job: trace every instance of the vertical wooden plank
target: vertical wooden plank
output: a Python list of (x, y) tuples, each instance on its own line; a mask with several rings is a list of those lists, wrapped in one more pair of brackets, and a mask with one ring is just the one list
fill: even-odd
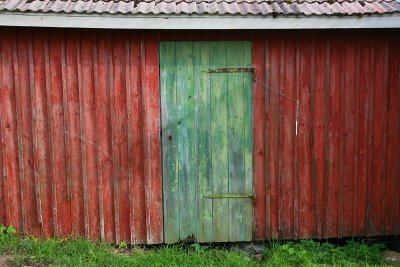
[(54, 202), (53, 204), (57, 211), (57, 221), (54, 222), (58, 230), (56, 234), (60, 236), (68, 235), (71, 231), (71, 215), (70, 203), (68, 199), (68, 195), (66, 171), (66, 161), (64, 133), (63, 93), (63, 86), (61, 52), (64, 47), (63, 44), (64, 40), (62, 32), (61, 34), (51, 32), (49, 42), (52, 44), (49, 48), (50, 87), (48, 100), (51, 104), (50, 116), (52, 128), (51, 131), (53, 144), (52, 155), (53, 163), (52, 174), (54, 181)]
[(269, 177), (270, 213), (270, 238), (274, 239), (278, 238), (279, 222), (279, 179), (279, 123), (280, 97), (276, 90), (280, 90), (281, 83), (280, 75), (281, 63), (280, 58), (283, 41), (281, 35), (270, 36), (270, 50), (269, 61), (266, 68), (270, 70), (269, 75), (270, 80), (269, 85), (274, 91), (270, 91), (269, 102), (269, 137), (270, 137), (268, 145), (269, 149)]
[(21, 231), (22, 223), (22, 218), (19, 171), (18, 149), (17, 130), (16, 105), (14, 81), (13, 56), (12, 48), (15, 41), (15, 33), (12, 31), (6, 31), (0, 41), (1, 53), (1, 61), (2, 81), (0, 95), (2, 102), (0, 113), (2, 124), (2, 138), (1, 151), (3, 159), (3, 182), (5, 198), (5, 209), (6, 213), (5, 220), (6, 225), (12, 225)]
[(96, 151), (95, 148), (97, 145), (96, 141), (95, 122), (95, 102), (94, 75), (93, 66), (95, 49), (94, 45), (95, 39), (95, 35), (92, 33), (82, 33), (81, 37), (80, 48), (80, 72), (81, 85), (80, 90), (81, 125), (83, 168), (83, 182), (86, 216), (86, 233), (90, 239), (99, 239), (100, 235), (99, 222), (98, 186), (97, 188), (98, 181), (97, 174)]
[(313, 179), (317, 181), (313, 189), (316, 196), (314, 204), (317, 230), (317, 237), (322, 238), (325, 231), (324, 222), (326, 205), (325, 202), (325, 193), (324, 186), (326, 182), (324, 163), (325, 155), (325, 143), (324, 145), (326, 127), (325, 114), (326, 82), (329, 79), (326, 75), (327, 69), (326, 67), (328, 58), (326, 56), (326, 45), (327, 40), (325, 34), (316, 34), (315, 37), (314, 65), (315, 70), (314, 81), (314, 103), (313, 114), (314, 126), (312, 130), (313, 132), (312, 159), (312, 173)]
[[(0, 224), (5, 226), (6, 222), (6, 207), (7, 207), (5, 203), (6, 202), (5, 198), (6, 198), (4, 183), (3, 162), (3, 148), (2, 150), (4, 140), (2, 136), (3, 128), (3, 124), (1, 119), (0, 122)], [(5, 100), (2, 95), (2, 93), (0, 90), (0, 106), (1, 106), (5, 105), (3, 103)], [(0, 68), (0, 85), (3, 85), (2, 68)], [(1, 41), (0, 43), (0, 66), (2, 66), (2, 58), (1, 54), (3, 53), (1, 47)]]
[(116, 137), (118, 130), (114, 125), (116, 119), (115, 114), (116, 107), (115, 106), (115, 94), (116, 94), (114, 86), (114, 58), (113, 54), (114, 46), (114, 34), (110, 32), (109, 41), (109, 52), (108, 56), (109, 86), (110, 107), (111, 129), (111, 141), (112, 155), (113, 177), (113, 202), (114, 214), (115, 236), (115, 243), (121, 243), (120, 224), (120, 217), (119, 189), (118, 182), (119, 184), (118, 173), (119, 171), (118, 152), (116, 148)]
[(163, 231), (162, 227), (163, 223), (162, 212), (161, 164), (160, 149), (161, 151), (160, 140), (160, 130), (159, 75), (158, 45), (157, 36), (150, 33), (145, 36), (143, 43), (144, 48), (142, 52), (142, 56), (143, 76), (142, 75), (143, 87), (144, 121), (144, 156), (145, 160), (144, 171), (146, 195), (146, 210), (147, 242), (150, 244), (155, 243), (159, 243), (163, 241)]
[(44, 54), (44, 65), (45, 74), (44, 72), (45, 86), (45, 111), (47, 123), (47, 139), (48, 145), (46, 153), (47, 169), (48, 183), (49, 181), (48, 187), (51, 188), (48, 193), (50, 201), (49, 207), (51, 210), (51, 222), (53, 229), (53, 234), (58, 236), (58, 211), (56, 203), (56, 198), (57, 194), (54, 173), (55, 164), (54, 159), (54, 146), (53, 137), (52, 114), (51, 116), (52, 107), (50, 83), (50, 50), (49, 45), (50, 33), (46, 31), (46, 36), (44, 39), (44, 48), (43, 46)]
[(346, 70), (344, 73), (344, 86), (342, 89), (343, 108), (341, 112), (344, 117), (343, 126), (343, 140), (344, 144), (343, 153), (344, 160), (342, 168), (343, 168), (342, 185), (343, 195), (341, 211), (343, 211), (342, 228), (342, 235), (347, 236), (351, 235), (351, 231), (353, 206), (353, 180), (358, 178), (354, 176), (354, 146), (355, 138), (354, 134), (356, 125), (355, 118), (355, 58), (355, 44), (354, 33), (348, 33), (348, 35), (343, 35), (346, 39), (345, 45), (344, 68)]
[(324, 186), (323, 184), (324, 190), (324, 216), (323, 221), (324, 225), (323, 230), (323, 236), (328, 238), (328, 232), (327, 227), (329, 218), (328, 215), (329, 206), (328, 202), (329, 196), (329, 180), (330, 158), (331, 153), (330, 150), (330, 127), (329, 129), (330, 123), (330, 83), (330, 61), (331, 39), (327, 32), (325, 36), (326, 43), (325, 52), (326, 61), (325, 70), (325, 87), (324, 94), (325, 92), (324, 105), (324, 126), (325, 124), (324, 136)]
[(35, 186), (33, 164), (33, 140), (32, 129), (33, 125), (32, 120), (32, 105), (30, 91), (30, 63), (29, 46), (31, 43), (31, 33), (26, 31), (19, 31), (17, 34), (17, 44), (16, 51), (18, 56), (16, 64), (23, 67), (19, 68), (19, 74), (17, 78), (19, 83), (19, 96), (17, 105), (24, 108), (20, 108), (21, 124), (21, 135), (25, 138), (22, 138), (22, 143), (24, 182), (24, 194), (20, 196), (25, 203), (26, 227), (26, 232), (30, 234), (39, 235), (40, 233), (40, 226), (37, 219), (37, 212)]
[(340, 149), (340, 111), (341, 106), (340, 99), (340, 76), (341, 70), (340, 59), (341, 51), (339, 46), (340, 42), (334, 36), (330, 36), (329, 67), (329, 136), (327, 136), (328, 140), (328, 160), (329, 170), (327, 170), (327, 187), (328, 185), (326, 208), (327, 210), (326, 217), (327, 215), (326, 236), (336, 236), (338, 232), (337, 230), (338, 224), (337, 220), (339, 211), (338, 192), (339, 169)]
[(359, 218), (356, 216), (359, 202), (358, 184), (360, 177), (359, 178), (358, 167), (359, 162), (358, 157), (358, 147), (359, 143), (358, 142), (360, 125), (359, 124), (359, 108), (360, 104), (359, 100), (360, 96), (360, 50), (360, 34), (356, 34), (354, 39), (355, 53), (355, 74), (353, 79), (355, 80), (354, 99), (354, 107), (352, 107), (353, 112), (354, 116), (354, 130), (353, 137), (354, 135), (353, 146), (353, 153), (354, 161), (353, 166), (352, 189), (353, 195), (352, 193), (353, 204), (352, 202), (351, 226), (351, 230), (350, 228), (351, 235), (355, 236), (357, 235), (356, 230)]
[[(294, 196), (293, 192), (294, 186), (295, 162), (294, 155), (295, 123), (295, 102), (287, 97), (281, 97), (282, 108), (281, 119), (280, 123), (282, 128), (282, 144), (281, 148), (282, 154), (280, 154), (281, 174), (281, 207), (280, 222), (281, 220), (282, 234), (282, 238), (289, 238), (293, 236), (294, 232)], [(287, 37), (286, 39), (284, 57), (284, 72), (282, 93), (294, 99), (295, 91), (295, 70), (296, 66), (295, 61), (295, 46), (294, 39)]]
[(69, 153), (68, 164), (70, 167), (71, 191), (71, 211), (72, 233), (75, 234), (81, 235), (85, 234), (84, 213), (84, 207), (82, 183), (82, 166), (81, 143), (82, 141), (80, 137), (80, 102), (77, 67), (78, 66), (77, 57), (77, 35), (71, 31), (67, 31), (65, 37), (66, 78), (67, 110), (67, 137), (69, 145)]
[[(5, 198), (4, 183), (3, 166), (3, 162), (2, 153), (0, 153), (0, 209), (0, 223), (1, 225), (5, 225), (6, 223), (6, 211)], [(2, 140), (1, 132), (2, 128), (0, 123), (0, 145)], [(0, 76), (0, 85), (2, 81)], [(0, 63), (1, 65), (1, 60)], [(1, 54), (1, 50), (0, 52)]]
[[(244, 129), (246, 102), (244, 88), (244, 73), (230, 73), (225, 75), (227, 76), (227, 124), (228, 168), (228, 193), (238, 193), (245, 192), (246, 187), (245, 162), (245, 155), (244, 151), (245, 147), (244, 139), (245, 127)], [(229, 210), (228, 221), (229, 241), (245, 240), (246, 221), (249, 219), (243, 217), (246, 207), (243, 199), (228, 199), (228, 206)], [(230, 67), (243, 67), (243, 59), (244, 51), (243, 42), (226, 42), (226, 65)], [(220, 177), (214, 177), (218, 179)]]
[(298, 198), (298, 217), (294, 220), (298, 220), (299, 238), (307, 238), (316, 234), (313, 232), (314, 226), (312, 219), (314, 206), (313, 205), (313, 183), (311, 171), (311, 153), (310, 130), (313, 126), (311, 121), (310, 110), (311, 102), (310, 98), (314, 99), (313, 95), (314, 91), (313, 85), (311, 85), (311, 74), (315, 72), (314, 63), (311, 58), (311, 54), (315, 44), (310, 42), (311, 36), (309, 35), (304, 35), (300, 37), (298, 51), (299, 49), (299, 84), (297, 89), (299, 93), (298, 128), (298, 155), (299, 165), (298, 163), (299, 173), (298, 179), (299, 187), (299, 194), (294, 198)]
[(371, 225), (370, 234), (378, 234), (383, 233), (383, 215), (381, 211), (382, 199), (383, 195), (382, 192), (385, 180), (386, 172), (384, 165), (386, 158), (386, 139), (387, 101), (387, 53), (387, 49), (384, 37), (378, 34), (376, 39), (375, 48), (375, 63), (374, 79), (373, 104), (374, 108), (373, 117), (373, 140), (372, 151), (373, 159), (372, 164), (373, 168), (372, 173), (371, 211)]
[(209, 53), (210, 46), (209, 42), (193, 42), (193, 49), (194, 79), (195, 100), (196, 106), (195, 115), (197, 138), (197, 160), (198, 164), (197, 175), (198, 184), (197, 186), (198, 210), (197, 219), (198, 217), (197, 232), (198, 242), (208, 242), (212, 241), (213, 235), (213, 218), (212, 214), (213, 210), (213, 201), (210, 199), (203, 198), (203, 195), (212, 193), (211, 158), (211, 144), (210, 95), (211, 97), (209, 74), (205, 72), (209, 65), (210, 56)]
[(42, 222), (42, 235), (47, 236), (51, 236), (53, 233), (53, 226), (52, 193), (52, 185), (50, 161), (50, 157), (49, 153), (50, 149), (49, 127), (48, 108), (47, 103), (48, 97), (46, 91), (48, 84), (46, 77), (46, 58), (48, 58), (48, 52), (47, 48), (48, 36), (46, 32), (41, 31), (34, 34), (33, 43), (33, 59), (35, 84), (34, 91), (35, 98), (34, 102), (36, 115), (35, 126), (36, 138), (35, 143), (37, 155), (36, 158), (37, 162), (38, 178), (40, 194)]
[(368, 160), (368, 140), (369, 132), (371, 132), (369, 120), (370, 122), (369, 110), (373, 109), (371, 104), (372, 98), (370, 80), (370, 73), (371, 69), (370, 64), (370, 43), (369, 36), (364, 34), (359, 38), (361, 39), (359, 51), (360, 51), (360, 57), (359, 104), (360, 102), (358, 113), (359, 114), (358, 121), (359, 130), (358, 139), (358, 167), (358, 175), (359, 177), (357, 187), (358, 200), (357, 205), (357, 210), (353, 217), (357, 218), (357, 224), (354, 231), (360, 235), (365, 234), (366, 221), (367, 197)]
[(392, 234), (396, 232), (398, 221), (396, 207), (400, 207), (399, 199), (397, 196), (400, 189), (398, 184), (395, 179), (399, 180), (398, 168), (396, 168), (398, 158), (396, 158), (400, 142), (398, 132), (398, 128), (400, 117), (400, 105), (399, 107), (400, 94), (399, 87), (400, 89), (399, 62), (399, 53), (396, 44), (396, 38), (392, 36), (388, 41), (388, 65), (387, 69), (388, 73), (388, 84), (387, 88), (388, 92), (387, 113), (387, 148), (386, 175), (387, 175), (385, 187), (385, 213), (385, 234)]
[[(212, 167), (213, 193), (217, 193), (226, 192), (228, 187), (228, 160), (227, 127), (227, 78), (226, 74), (214, 73), (210, 75), (211, 105), (211, 149)], [(227, 207), (228, 207), (228, 199), (213, 199), (213, 237), (215, 241), (225, 242), (228, 241), (229, 230), (226, 226), (226, 219), (229, 215)], [(226, 47), (224, 42), (212, 42), (210, 45), (210, 68), (226, 67)]]
[[(265, 158), (265, 182), (266, 220), (266, 238), (270, 238), (271, 228), (271, 203), (270, 194), (271, 188), (270, 183), (271, 179), (269, 166), (270, 156), (269, 158), (270, 130), (269, 132), (271, 117), (269, 111), (271, 90), (264, 86), (264, 100), (265, 106), (264, 115), (265, 125), (264, 130), (264, 134), (265, 142), (264, 140)], [(270, 67), (271, 69), (270, 62), (270, 43), (269, 39), (264, 41), (264, 47), (265, 45), (264, 53), (265, 57), (264, 59), (265, 69), (264, 71), (265, 75), (264, 79), (265, 83), (264, 84), (269, 86), (270, 82)], [(255, 122), (253, 122), (254, 127)]]
[(130, 212), (130, 206), (128, 194), (128, 157), (127, 128), (127, 96), (125, 78), (125, 63), (124, 65), (126, 54), (124, 40), (120, 33), (113, 34), (113, 49), (112, 53), (113, 61), (113, 86), (114, 96), (112, 100), (114, 103), (114, 117), (112, 126), (114, 130), (114, 144), (113, 149), (116, 150), (116, 161), (115, 172), (117, 173), (118, 187), (118, 210), (115, 211), (119, 213), (120, 240), (125, 241), (130, 240), (130, 220), (129, 216)]
[(177, 85), (176, 42), (166, 42), (160, 44), (160, 69), (161, 101), (162, 130), (163, 176), (163, 180), (164, 214), (165, 218), (164, 222), (165, 242), (172, 243), (179, 241), (180, 215), (179, 200), (181, 196), (179, 191), (178, 158), (178, 147), (179, 137), (177, 131), (178, 118), (177, 103)]
[[(397, 86), (397, 105), (396, 105), (399, 110), (400, 106), (400, 84), (398, 81)], [(400, 56), (398, 53), (397, 58), (398, 62), (397, 67), (398, 65), (397, 72), (397, 76), (399, 80), (400, 78)], [(400, 209), (397, 209), (397, 215), (395, 212), (394, 222), (396, 222), (400, 221)], [(400, 158), (400, 143), (398, 138), (397, 140), (397, 150), (396, 148), (397, 155), (397, 159)], [(397, 136), (400, 136), (400, 117), (397, 117)], [(397, 173), (396, 177), (400, 177), (400, 164), (397, 164)], [(395, 229), (395, 234), (399, 235), (400, 233), (400, 225), (397, 224), (397, 229)], [(398, 37), (395, 39), (396, 49), (400, 43), (400, 39)], [(400, 204), (400, 196), (398, 195), (397, 194), (397, 198), (396, 202), (398, 207)], [(399, 189), (400, 187), (400, 179), (397, 179), (397, 181), (396, 188)]]
[(196, 218), (194, 213), (196, 209), (195, 175), (194, 150), (194, 108), (193, 73), (192, 50), (192, 42), (178, 42), (176, 45), (176, 50), (179, 51), (179, 56), (176, 57), (176, 71), (177, 75), (176, 80), (177, 124), (178, 144), (177, 143), (178, 153), (178, 157), (177, 161), (178, 165), (179, 189), (179, 235), (181, 239), (186, 239), (191, 237), (196, 234)]
[(269, 130), (266, 125), (265, 115), (266, 103), (265, 96), (268, 89), (262, 84), (267, 84), (265, 76), (266, 72), (266, 64), (268, 64), (265, 54), (270, 52), (266, 50), (265, 41), (262, 36), (257, 35), (253, 40), (252, 47), (252, 59), (253, 65), (256, 70), (255, 77), (258, 80), (253, 84), (252, 91), (253, 93), (252, 98), (253, 108), (252, 115), (253, 154), (254, 191), (256, 195), (256, 199), (254, 205), (254, 221), (255, 225), (254, 230), (254, 238), (257, 240), (262, 240), (266, 238), (269, 233), (269, 221), (267, 217), (267, 209), (270, 210), (267, 206), (267, 197), (269, 200), (269, 194), (266, 193), (268, 176), (266, 172), (266, 141), (265, 134)]
[(25, 178), (24, 163), (23, 150), (23, 146), (22, 123), (22, 113), (20, 104), (19, 106), (19, 101), (21, 98), (21, 94), (19, 82), (19, 71), (20, 67), (18, 63), (17, 44), (17, 33), (15, 30), (13, 33), (12, 48), (12, 60), (14, 81), (15, 103), (16, 132), (18, 155), (18, 161), (19, 167), (18, 171), (19, 175), (20, 193), (21, 217), (21, 226), (20, 231), (26, 234), (26, 226), (27, 222), (26, 211), (26, 203), (24, 198), (25, 194), (25, 184), (24, 180)]
[(136, 196), (136, 193), (134, 192), (133, 179), (134, 172), (133, 167), (133, 133), (132, 128), (133, 122), (132, 115), (132, 97), (131, 78), (130, 61), (131, 63), (130, 46), (131, 36), (127, 35), (123, 35), (124, 42), (125, 56), (125, 81), (126, 85), (127, 105), (127, 147), (128, 151), (127, 155), (128, 169), (128, 188), (129, 214), (129, 222), (127, 223), (129, 227), (130, 237), (129, 241), (132, 245), (136, 243), (137, 235), (133, 226), (134, 210), (133, 206), (134, 204), (133, 200)]
[(132, 179), (132, 191), (133, 197), (131, 200), (131, 235), (134, 244), (141, 244), (146, 243), (146, 225), (143, 216), (145, 213), (145, 197), (143, 173), (143, 167), (144, 161), (143, 157), (144, 153), (143, 148), (143, 106), (142, 102), (141, 57), (141, 36), (138, 35), (134, 36), (130, 36), (129, 41), (130, 74), (131, 106), (131, 114), (132, 122), (131, 126), (132, 138), (132, 151), (133, 155), (132, 166), (132, 170), (133, 174)]
[(20, 187), (20, 174), (18, 150), (18, 140), (17, 136), (18, 132), (17, 126), (15, 85), (14, 78), (13, 53), (13, 44), (15, 41), (15, 31), (7, 31), (1, 41), (2, 73), (1, 97), (3, 101), (1, 109), (1, 118), (3, 127), (2, 140), (3, 167), (4, 185), (7, 201), (5, 201), (6, 209), (6, 224), (15, 226), (18, 230), (22, 230), (22, 217)]
[(37, 138), (38, 134), (36, 128), (36, 122), (37, 118), (36, 111), (35, 82), (34, 67), (33, 41), (33, 31), (31, 37), (29, 41), (28, 51), (29, 59), (29, 71), (30, 75), (29, 76), (31, 105), (32, 115), (32, 132), (33, 154), (33, 162), (34, 176), (35, 194), (35, 198), (37, 210), (37, 221), (40, 227), (40, 231), (42, 231), (41, 227), (43, 223), (42, 198), (42, 194), (40, 184), (38, 166), (39, 166), (38, 155)]
[[(340, 74), (340, 102), (341, 108), (339, 116), (339, 169), (338, 167), (339, 175), (337, 178), (338, 188), (338, 215), (337, 219), (338, 225), (337, 230), (338, 228), (337, 237), (343, 237), (345, 224), (344, 221), (344, 212), (343, 208), (344, 202), (344, 183), (346, 182), (344, 177), (345, 173), (345, 166), (346, 162), (345, 155), (345, 120), (346, 116), (345, 107), (345, 92), (346, 94), (345, 85), (345, 72), (341, 71)], [(342, 37), (342, 33), (338, 33), (338, 35), (340, 40), (337, 48), (345, 54), (346, 50), (346, 39)], [(340, 63), (340, 69), (342, 70), (345, 68), (346, 58), (341, 55), (339, 59)]]
[(374, 104), (375, 78), (374, 72), (375, 66), (375, 59), (376, 55), (375, 50), (376, 42), (374, 33), (367, 36), (371, 41), (368, 54), (370, 58), (370, 63), (368, 80), (367, 80), (369, 88), (368, 93), (368, 111), (367, 109), (368, 115), (367, 114), (368, 122), (368, 132), (367, 157), (367, 169), (366, 208), (366, 216), (365, 220), (366, 224), (365, 229), (365, 233), (372, 233), (372, 221), (371, 217), (372, 213), (372, 204), (373, 166), (373, 150), (374, 120), (375, 102)]
[(81, 182), (83, 198), (83, 212), (84, 232), (85, 238), (89, 238), (90, 233), (89, 224), (89, 215), (88, 194), (88, 190), (86, 162), (86, 152), (85, 127), (85, 121), (84, 98), (85, 89), (83, 86), (84, 81), (83, 81), (82, 58), (82, 39), (86, 36), (83, 34), (78, 32), (77, 37), (76, 47), (77, 55), (77, 80), (78, 84), (79, 106), (79, 127), (80, 131), (79, 133), (79, 137), (81, 141), (79, 150), (81, 154), (81, 162), (80, 162), (82, 170)]
[[(243, 93), (245, 101), (244, 111), (244, 126), (243, 124), (244, 131), (243, 135), (244, 141), (244, 148), (242, 152), (244, 155), (244, 177), (245, 181), (244, 186), (244, 192), (254, 192), (253, 179), (253, 167), (252, 150), (253, 146), (252, 123), (252, 73), (245, 73), (243, 79)], [(251, 241), (253, 238), (253, 226), (254, 220), (253, 201), (250, 199), (243, 199), (244, 210), (244, 214), (242, 215), (245, 225), (244, 241)], [(243, 42), (243, 64), (246, 68), (252, 66), (252, 57), (251, 42)]]
[(99, 98), (99, 94), (101, 94), (101, 91), (99, 79), (99, 73), (98, 54), (100, 34), (99, 35), (97, 31), (96, 37), (93, 41), (93, 69), (94, 91), (94, 113), (95, 141), (96, 143), (94, 147), (95, 152), (96, 172), (97, 181), (96, 185), (97, 191), (95, 196), (97, 200), (98, 216), (98, 222), (99, 238), (101, 241), (105, 241), (104, 213), (103, 192), (103, 176), (101, 164), (103, 158), (101, 154), (103, 153), (101, 146), (107, 139), (103, 140), (99, 140), (100, 138), (104, 138), (104, 134), (102, 137), (100, 128), (106, 128), (107, 123), (99, 126), (99, 122), (103, 122), (96, 116), (103, 115), (99, 109), (99, 101), (105, 114), (106, 110), (106, 106), (104, 102), (104, 98)]
[(98, 35), (97, 44), (97, 85), (95, 97), (96, 115), (96, 130), (97, 136), (98, 178), (101, 185), (99, 192), (100, 196), (99, 201), (101, 231), (106, 241), (115, 242), (114, 204), (113, 177), (113, 155), (111, 141), (112, 126), (111, 125), (110, 102), (110, 84), (109, 59), (111, 52), (111, 45), (109, 35), (103, 32), (104, 33)]

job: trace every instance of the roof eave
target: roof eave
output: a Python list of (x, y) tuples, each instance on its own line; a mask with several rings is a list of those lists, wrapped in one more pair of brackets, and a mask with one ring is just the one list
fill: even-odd
[(352, 29), (393, 28), (400, 28), (400, 13), (376, 15), (332, 16), (259, 16), (253, 15), (249, 16), (227, 15), (167, 15), (163, 14), (157, 15), (102, 14), (84, 14), (62, 13), (54, 13), (0, 12), (0, 26), (39, 27), (70, 28), (125, 29), (197, 29), (201, 30), (234, 29), (341, 29)]

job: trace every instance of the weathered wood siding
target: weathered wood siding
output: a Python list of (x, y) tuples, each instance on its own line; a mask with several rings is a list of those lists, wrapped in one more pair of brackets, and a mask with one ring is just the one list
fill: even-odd
[[(256, 196), (254, 220), (254, 239), (299, 238), (394, 234), (400, 234), (400, 135), (400, 30), (317, 31), (203, 32), (164, 32), (57, 30), (39, 30), (0, 28), (0, 223), (12, 224), (24, 232), (39, 235), (65, 235), (71, 233), (81, 234), (89, 238), (113, 241), (125, 240), (137, 243), (157, 243), (163, 241), (160, 142), (160, 103), (158, 57), (158, 40), (253, 40), (252, 57), (258, 83), (253, 81), (253, 174)], [(288, 98), (280, 96), (271, 90), (276, 90), (299, 100), (298, 136), (295, 128), (296, 103)]]
[(2, 28), (0, 42), (0, 77), (1, 137), (0, 224), (14, 225), (23, 232), (44, 236), (78, 234), (93, 239), (100, 239), (117, 242), (125, 240), (135, 243), (158, 243), (163, 241), (161, 174), (159, 130), (158, 49), (158, 42), (150, 35), (113, 32), (46, 30), (15, 30)]
[[(238, 198), (227, 197), (228, 192), (245, 195), (253, 192), (252, 166), (252, 85), (251, 72), (233, 72), (221, 71), (221, 68), (251, 68), (251, 41), (188, 42), (160, 42), (160, 80), (161, 102), (164, 217), (165, 243), (174, 243), (180, 240), (194, 240), (201, 242), (252, 241), (253, 203), (250, 197)], [(224, 195), (216, 199), (210, 195)], [(210, 74), (210, 70), (219, 71)]]
[[(268, 32), (256, 36), (253, 45), (253, 64), (257, 67), (256, 78), (267, 86), (270, 90), (258, 83), (253, 84), (254, 183), (257, 196), (255, 211), (255, 235), (256, 239), (273, 238), (321, 238), (350, 236), (400, 234), (400, 165), (398, 161), (400, 154), (400, 31), (367, 30), (359, 31), (336, 31), (332, 31)], [(296, 102), (271, 90), (275, 90), (299, 100), (298, 136), (295, 131)]]

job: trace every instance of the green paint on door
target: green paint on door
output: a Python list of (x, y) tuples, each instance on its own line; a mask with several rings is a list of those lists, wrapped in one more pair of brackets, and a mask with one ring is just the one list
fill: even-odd
[[(253, 197), (229, 197), (233, 196), (252, 196), (252, 155), (251, 72), (235, 72), (233, 68), (251, 68), (251, 42), (160, 42), (160, 74), (162, 129), (163, 192), (164, 200), (164, 230), (166, 243), (172, 243), (187, 239), (199, 242), (208, 242), (247, 241), (252, 239)], [(222, 69), (229, 68), (229, 72), (209, 72), (210, 69)], [(215, 198), (210, 196), (223, 196)]]

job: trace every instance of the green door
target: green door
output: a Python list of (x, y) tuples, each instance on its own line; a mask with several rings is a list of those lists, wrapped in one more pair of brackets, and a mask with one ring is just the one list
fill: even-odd
[(252, 157), (251, 48), (251, 42), (160, 42), (160, 73), (162, 132), (163, 193), (164, 201), (164, 230), (166, 243), (172, 243), (182, 240), (201, 242), (247, 241), (252, 239), (253, 202)]

